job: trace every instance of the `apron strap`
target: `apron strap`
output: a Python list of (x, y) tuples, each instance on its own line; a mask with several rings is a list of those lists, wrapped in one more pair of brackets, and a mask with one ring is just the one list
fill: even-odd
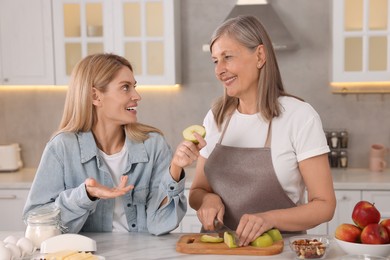
[(218, 144), (221, 144), (223, 138), (227, 128), (229, 124), (231, 118), (233, 114), (233, 112), (227, 119), (227, 121), (224, 127), (221, 135), (218, 141)]
[(271, 127), (272, 123), (272, 118), (269, 123), (268, 131), (267, 136), (267, 137), (264, 147), (269, 148), (270, 148), (271, 144), (272, 135), (272, 131)]

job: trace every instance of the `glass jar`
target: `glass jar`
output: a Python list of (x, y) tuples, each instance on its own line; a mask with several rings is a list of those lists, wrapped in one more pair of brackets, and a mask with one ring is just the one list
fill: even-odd
[(348, 132), (344, 130), (345, 131), (341, 131), (340, 134), (340, 148), (347, 148), (348, 146)]
[(336, 131), (332, 131), (330, 134), (330, 145), (332, 149), (335, 149), (339, 147), (339, 141), (338, 132)]
[(39, 249), (42, 242), (47, 239), (62, 233), (61, 229), (60, 220), (60, 209), (54, 206), (39, 208), (30, 212), (27, 217), (26, 222), (27, 226), (25, 234), (25, 237), (31, 240), (36, 248)]
[(333, 168), (337, 168), (339, 166), (338, 157), (338, 152), (334, 150), (331, 150), (330, 155), (329, 153), (329, 157), (330, 167)]
[(348, 166), (348, 156), (347, 151), (343, 150), (341, 152), (340, 150), (339, 159), (339, 166), (342, 168), (347, 168)]

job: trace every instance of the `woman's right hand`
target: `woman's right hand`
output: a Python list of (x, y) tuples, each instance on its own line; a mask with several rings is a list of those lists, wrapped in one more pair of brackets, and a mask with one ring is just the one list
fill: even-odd
[(208, 193), (204, 198), (201, 206), (197, 211), (197, 215), (204, 229), (207, 230), (213, 231), (215, 229), (214, 225), (214, 221), (216, 217), (219, 221), (223, 222), (223, 218), (225, 211), (225, 207), (220, 197), (217, 195), (213, 193)]
[(99, 198), (100, 199), (106, 199), (115, 198), (121, 196), (125, 194), (134, 188), (134, 185), (128, 185), (126, 186), (128, 178), (128, 176), (122, 176), (119, 185), (116, 187), (110, 188), (106, 186), (102, 185), (94, 179), (93, 178), (89, 178), (85, 180), (85, 184), (88, 197), (92, 200)]

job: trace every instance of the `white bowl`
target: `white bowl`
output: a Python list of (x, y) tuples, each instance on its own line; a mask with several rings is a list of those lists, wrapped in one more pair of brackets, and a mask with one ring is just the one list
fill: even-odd
[(372, 244), (365, 244), (348, 242), (340, 240), (336, 238), (335, 239), (338, 244), (342, 249), (344, 251), (348, 254), (359, 255), (363, 255), (378, 256), (382, 256), (386, 257), (390, 256), (390, 244), (380, 244), (376, 245)]

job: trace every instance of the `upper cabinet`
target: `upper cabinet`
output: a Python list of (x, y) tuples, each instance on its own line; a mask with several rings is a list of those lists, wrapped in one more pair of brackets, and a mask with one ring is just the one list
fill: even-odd
[(100, 52), (114, 53), (123, 56), (129, 60), (133, 66), (135, 77), (139, 85), (171, 85), (180, 83), (180, 52), (178, 12), (178, 0), (67, 0), (55, 0), (53, 4), (54, 38), (56, 61), (56, 84), (67, 84), (74, 65), (85, 56)]
[(333, 0), (333, 63), (332, 80), (331, 84), (334, 92), (347, 93), (379, 93), (390, 92), (390, 7), (389, 0)]
[(54, 65), (52, 37), (51, 5), (51, 1), (43, 0), (0, 0), (0, 84), (3, 85), (27, 84), (31, 85), (40, 84), (46, 84), (50, 85), (54, 84)]

